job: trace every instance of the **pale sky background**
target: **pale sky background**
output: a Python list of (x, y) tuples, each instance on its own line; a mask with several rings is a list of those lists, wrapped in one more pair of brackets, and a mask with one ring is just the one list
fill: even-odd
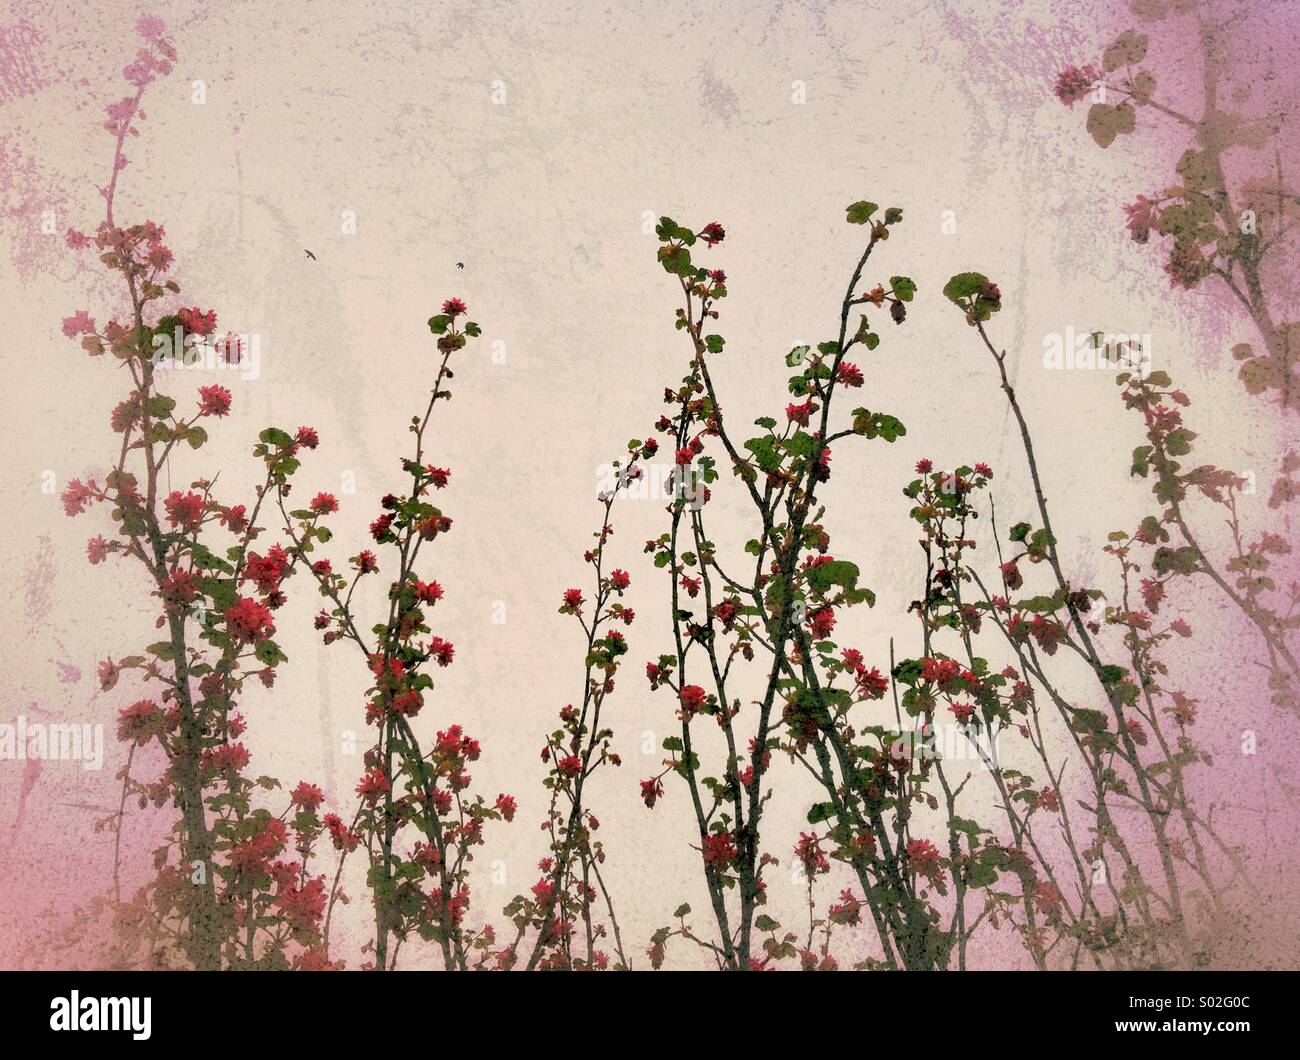
[[(844, 617), (841, 638), (886, 670), (891, 635), (901, 658), (918, 650), (918, 630), (903, 613), (921, 578), (902, 488), (915, 461), (991, 463), (1005, 524), (1028, 514), (1023, 457), (987, 355), (939, 291), (952, 273), (976, 268), (1000, 282), (1006, 306), (990, 330), (1010, 350), (1068, 566), (1108, 585), (1100, 543), (1150, 510), (1144, 485), (1126, 476), (1141, 430), (1107, 373), (1043, 371), (1043, 339), (1068, 328), (1150, 333), (1156, 360), (1192, 394), (1199, 458), (1272, 481), (1280, 443), (1272, 417), (1231, 378), (1227, 346), (1254, 338), (1249, 325), (1198, 292), (1171, 294), (1156, 250), (1126, 240), (1121, 205), (1168, 182), (1182, 141), (1140, 132), (1103, 153), (1050, 91), (1057, 70), (1094, 57), (1131, 20), (1123, 6), (1086, 3), (324, 3), (155, 4), (181, 54), (174, 75), (151, 88), (116, 203), (119, 220), (165, 223), (185, 303), (216, 307), (222, 328), (261, 336), (260, 377), (182, 380), (177, 397), (215, 380), (234, 392), (234, 410), (184, 472), (220, 477), (225, 502), (247, 501), (258, 469), (247, 453), (262, 426), (316, 426), (323, 444), (305, 460), (298, 490), (338, 492), (335, 560), (361, 548), (437, 366), (425, 321), (449, 295), (464, 297), (485, 336), (458, 357), (453, 401), (438, 410), (430, 454), (454, 473), (444, 506), (456, 528), (427, 553), (426, 571), (448, 590), (434, 617), (459, 651), (418, 721), (422, 733), (459, 722), (484, 745), (474, 786), (519, 797), (517, 822), (490, 831), (478, 869), (502, 862), (508, 883), (478, 882), (475, 919), (490, 917), (535, 879), (545, 801), (538, 752), (559, 708), (581, 696), (581, 633), (556, 611), (564, 588), (589, 584), (581, 556), (597, 523), (597, 470), (660, 415), (662, 389), (683, 375), (690, 350), (674, 328), (675, 282), (658, 267), (649, 217), (726, 226), (726, 243), (702, 256), (730, 277), (718, 329), (729, 341), (715, 373), (734, 424), (785, 407), (786, 350), (830, 338), (863, 231), (844, 224), (844, 206), (862, 197), (906, 212), (865, 279), (910, 274), (921, 288), (910, 319), (867, 358), (862, 404), (897, 414), (910, 430), (896, 445), (838, 445), (827, 495), (835, 556), (857, 560), (880, 603)], [(40, 218), (93, 230), (113, 145), (99, 125), (135, 43), (133, 3), (17, 3), (1, 14), (1, 291), (7, 329), (0, 520), (5, 568), (17, 580), (0, 626), (6, 698), (0, 719), (35, 710), (110, 725), (132, 694), (92, 695), (94, 663), (152, 640), (148, 589), (128, 565), (87, 566), (84, 541), (107, 527), (101, 512), (70, 521), (41, 485), (104, 469), (116, 451), (106, 418), (124, 385), (60, 334), (60, 319), (83, 307), (103, 321), (110, 308)], [(675, 726), (669, 699), (648, 693), (642, 665), (669, 647), (662, 575), (642, 560), (642, 542), (666, 525), (660, 504), (619, 503), (609, 561), (631, 572), (637, 620), (610, 716), (625, 763), (590, 787), (627, 945), (641, 963), (649, 936), (682, 900), (705, 906), (684, 785), (666, 778), (667, 797), (652, 814), (638, 800), (638, 780), (658, 771), (659, 743)], [(359, 728), (367, 675), (344, 645), (323, 649), (309, 622), (319, 598), (300, 577), (276, 620), (289, 661), (275, 690), (245, 695), (255, 771), (321, 783), (334, 806), (350, 807), (361, 758), (340, 753), (343, 731)], [(1202, 636), (1185, 658), (1206, 706), (1202, 739), (1218, 756), (1216, 789), (1250, 844), (1266, 851), (1294, 829), (1268, 769), (1295, 737), (1265, 701), (1254, 665), (1224, 666), (1238, 632), (1202, 598)], [(109, 843), (70, 802), (111, 800), (122, 753), (114, 742), (102, 775), (48, 763), (3, 853), (3, 893), (29, 910), (83, 898), (105, 882)], [(769, 884), (774, 908), (799, 924), (799, 894), (787, 866), (811, 796), (788, 763), (777, 763), (781, 786), (764, 833), (782, 863)], [(750, 536), (745, 498), (723, 487), (710, 513), (716, 540), (735, 550)], [(1152, 56), (1181, 71), (1190, 47), (1153, 29)], [(0, 818), (18, 802), (21, 766), (0, 763)], [(1267, 733), (1257, 759), (1239, 755), (1241, 729)], [(1248, 514), (1260, 527), (1279, 523), (1259, 495)], [(678, 941), (669, 963), (693, 967), (699, 957)], [(81, 681), (60, 680), (58, 661), (80, 669)], [(823, 908), (844, 882), (820, 887)]]

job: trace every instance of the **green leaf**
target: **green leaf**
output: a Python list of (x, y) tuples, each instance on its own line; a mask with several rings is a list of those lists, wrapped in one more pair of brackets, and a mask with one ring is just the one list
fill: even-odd
[(1113, 104), (1097, 103), (1090, 107), (1086, 123), (1087, 130), (1097, 144), (1103, 148), (1108, 148), (1118, 135), (1132, 133), (1136, 124), (1134, 107), (1127, 103)]
[(274, 666), (281, 662), (286, 661), (287, 657), (271, 639), (266, 639), (258, 642), (254, 650), (255, 657), (266, 666)]
[(917, 288), (915, 283), (910, 278), (902, 276), (895, 276), (890, 278), (890, 282), (895, 296), (902, 301), (907, 302), (911, 301), (916, 293)]
[(979, 289), (989, 282), (985, 275), (975, 272), (967, 272), (953, 276), (945, 285), (942, 293), (951, 301), (959, 305), (963, 300), (976, 294)]
[(155, 394), (146, 401), (144, 407), (149, 416), (154, 419), (167, 419), (175, 408), (176, 403), (173, 398), (160, 394)]
[(1187, 546), (1176, 548), (1161, 547), (1157, 549), (1153, 558), (1153, 568), (1158, 575), (1173, 573), (1187, 575), (1197, 572), (1200, 568), (1201, 557), (1199, 550), (1194, 547)]
[(807, 578), (809, 586), (819, 592), (824, 592), (836, 585), (854, 589), (860, 573), (858, 566), (850, 561), (835, 560), (810, 569)]
[(1148, 35), (1130, 29), (1125, 31), (1104, 51), (1102, 62), (1104, 70), (1109, 74), (1123, 66), (1137, 65), (1145, 58), (1148, 46)]
[(848, 224), (869, 224), (872, 216), (878, 208), (876, 204), (866, 201), (858, 201), (849, 206), (846, 211)]
[(1184, 428), (1179, 428), (1169, 432), (1165, 439), (1166, 452), (1171, 456), (1184, 456), (1191, 452), (1191, 441), (1196, 437), (1196, 433)]
[(1104, 684), (1109, 685), (1116, 684), (1125, 678), (1127, 672), (1123, 667), (1115, 665), (1102, 665), (1099, 669), (1098, 673), (1100, 678)]
[(763, 436), (747, 440), (744, 447), (752, 452), (757, 460), (760, 468), (767, 473), (777, 470), (781, 464), (781, 458), (770, 436)]
[(285, 447), (294, 445), (294, 438), (284, 431), (274, 427), (270, 427), (262, 431), (259, 435), (259, 440), (265, 444)]

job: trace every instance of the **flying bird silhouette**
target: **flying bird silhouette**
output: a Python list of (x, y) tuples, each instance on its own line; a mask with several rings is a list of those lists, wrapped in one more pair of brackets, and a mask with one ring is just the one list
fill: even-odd
[(464, 263), (462, 262), (457, 262), (457, 268), (461, 270), (465, 269), (464, 268)]
[(317, 260), (315, 255), (309, 250), (304, 249), (304, 253), (305, 253), (307, 257), (314, 261)]

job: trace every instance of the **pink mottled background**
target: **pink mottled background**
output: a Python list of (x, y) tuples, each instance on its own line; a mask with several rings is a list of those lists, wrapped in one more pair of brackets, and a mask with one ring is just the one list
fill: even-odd
[[(1290, 516), (1265, 505), (1280, 454), (1296, 443), (1295, 421), (1241, 390), (1227, 348), (1257, 337), (1226, 296), (1170, 290), (1158, 250), (1126, 239), (1122, 205), (1171, 183), (1184, 134), (1141, 115), (1139, 131), (1102, 152), (1050, 91), (1058, 69), (1091, 60), (1126, 27), (1146, 29), (1162, 96), (1196, 98), (1202, 80), (1195, 14), (1146, 26), (1122, 3), (971, 2), (389, 3), (331, 0), (308, 5), (156, 3), (180, 52), (176, 73), (151, 89), (118, 196), (119, 219), (165, 222), (186, 298), (217, 308), (225, 327), (262, 336), (260, 377), (218, 380), (235, 392), (234, 414), (185, 468), (251, 492), (251, 440), (266, 423), (317, 426), (324, 442), (302, 474), (303, 490), (356, 488), (337, 524), (339, 541), (359, 541), (404, 447), (405, 419), (431, 379), (427, 318), (441, 298), (459, 293), (485, 328), (483, 353), (465, 362), (436, 434), (437, 459), (456, 471), (446, 510), (457, 520), (430, 569), (449, 592), (439, 611), (460, 652), (422, 721), (430, 730), (458, 720), (484, 744), (475, 785), (518, 795), (522, 812), (480, 855), (477, 908), (490, 916), (529, 882), (543, 846), (540, 736), (582, 687), (578, 631), (554, 612), (562, 589), (580, 582), (601, 464), (658, 417), (661, 388), (681, 377), (686, 359), (646, 216), (725, 224), (727, 373), (719, 383), (737, 423), (783, 406), (786, 349), (828, 337), (860, 234), (842, 224), (844, 205), (861, 197), (906, 208), (906, 222), (881, 253), (880, 274), (909, 273), (922, 289), (911, 320), (866, 364), (868, 404), (898, 414), (910, 431), (895, 447), (837, 451), (828, 494), (837, 554), (857, 560), (880, 602), (843, 619), (843, 636), (883, 669), (892, 635), (905, 655), (916, 630), (901, 616), (917, 591), (914, 535), (900, 491), (916, 459), (994, 464), (999, 508), (1013, 522), (1030, 504), (1020, 445), (987, 361), (938, 293), (949, 274), (975, 268), (1000, 282), (1007, 306), (991, 330), (1011, 352), (1069, 572), (1114, 589), (1100, 544), (1150, 510), (1146, 485), (1126, 476), (1139, 428), (1107, 374), (1043, 371), (1042, 337), (1066, 329), (1150, 332), (1157, 360), (1191, 396), (1198, 458), (1259, 478), (1246, 522), (1292, 537)], [(106, 416), (123, 385), (59, 333), (73, 310), (110, 315), (100, 272), (66, 250), (61, 232), (97, 223), (112, 144), (100, 127), (135, 44), (135, 3), (15, 2), (0, 11), (0, 292), (6, 311), (0, 529), (12, 590), (0, 620), (5, 722), (19, 715), (103, 723), (110, 737), (102, 773), (64, 762), (0, 765), (0, 965), (75, 965), (89, 961), (98, 922), (69, 919), (108, 885), (113, 843), (94, 824), (113, 810), (122, 751), (111, 739), (112, 720), (135, 690), (96, 693), (94, 665), (152, 639), (148, 588), (124, 565), (87, 566), (84, 540), (106, 527), (67, 519), (47, 485), (102, 470), (114, 451)], [(1300, 929), (1297, 722), (1270, 706), (1255, 641), (1211, 593), (1188, 586), (1169, 606), (1197, 629), (1171, 663), (1202, 707), (1196, 735), (1215, 756), (1196, 789), (1218, 825), (1244, 847), (1268, 897), (1212, 930), (1225, 964), (1295, 966)], [(626, 938), (637, 953), (682, 900), (704, 906), (682, 789), (648, 813), (635, 783), (655, 770), (672, 715), (634, 671), (667, 646), (652, 620), (665, 605), (639, 544), (659, 531), (659, 504), (619, 504), (612, 562), (633, 572), (631, 659), (611, 715), (625, 763), (593, 791)], [(361, 761), (340, 751), (342, 732), (358, 728), (366, 680), (351, 658), (322, 648), (309, 625), (316, 598), (298, 585), (278, 622), (290, 660), (275, 691), (247, 696), (255, 771), (321, 783), (332, 803), (347, 805)], [(1232, 178), (1300, 169), (1296, 118), (1300, 8), (1286, 3), (1214, 3), (1215, 17), (1235, 19), (1223, 58), (1224, 99), (1276, 128), (1276, 152), (1231, 152)], [(788, 768), (764, 834), (784, 863), (770, 886), (774, 909), (798, 920), (801, 889), (784, 871), (812, 794)], [(132, 812), (125, 831), (127, 869), (139, 880), (166, 816)], [(712, 507), (719, 542), (743, 544), (745, 504), (734, 494)], [(1296, 316), (1295, 259), (1272, 280), (1279, 320)], [(984, 966), (1018, 962), (1015, 943), (986, 934), (973, 947)], [(1258, 733), (1258, 754), (1241, 754), (1243, 731)], [(339, 231), (342, 211), (356, 211), (356, 235)], [(364, 901), (347, 912), (361, 932)]]

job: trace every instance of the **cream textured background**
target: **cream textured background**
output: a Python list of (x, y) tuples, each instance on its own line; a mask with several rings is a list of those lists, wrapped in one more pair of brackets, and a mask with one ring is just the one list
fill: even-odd
[[(215, 380), (234, 391), (234, 413), (187, 465), (196, 477), (220, 469), (223, 500), (245, 501), (258, 469), (246, 454), (261, 426), (315, 425), (324, 443), (306, 459), (299, 490), (339, 492), (335, 559), (356, 551), (406, 448), (405, 422), (422, 403), (435, 366), (426, 320), (445, 296), (463, 296), (485, 337), (458, 358), (453, 401), (437, 411), (432, 458), (454, 470), (445, 505), (456, 527), (429, 552), (425, 571), (448, 590), (435, 618), (459, 652), (418, 722), (425, 733), (457, 720), (484, 745), (475, 786), (519, 796), (516, 824), (490, 833), (478, 867), (502, 860), (509, 884), (479, 883), (476, 915), (491, 915), (534, 880), (544, 802), (538, 749), (559, 708), (582, 694), (579, 630), (555, 611), (564, 587), (587, 584), (581, 553), (596, 525), (598, 468), (659, 416), (662, 387), (681, 378), (689, 350), (673, 327), (674, 283), (658, 266), (645, 216), (726, 225), (727, 242), (702, 257), (728, 272), (719, 385), (734, 425), (784, 406), (785, 351), (830, 337), (862, 232), (843, 223), (843, 207), (858, 198), (905, 207), (905, 219), (866, 277), (910, 274), (921, 288), (911, 319), (866, 358), (863, 404), (898, 414), (910, 431), (895, 447), (837, 445), (829, 489), (834, 555), (857, 560), (880, 602), (843, 620), (844, 637), (884, 670), (892, 634), (901, 657), (916, 650), (913, 624), (899, 616), (917, 592), (914, 538), (900, 491), (915, 460), (991, 462), (1006, 524), (1027, 511), (1022, 458), (985, 354), (938, 293), (949, 274), (975, 268), (1000, 281), (1007, 306), (991, 330), (1013, 353), (1066, 555), (1078, 573), (1102, 570), (1097, 543), (1146, 512), (1144, 487), (1125, 478), (1138, 427), (1105, 374), (1042, 371), (1042, 336), (1071, 327), (1150, 332), (1157, 360), (1191, 392), (1206, 459), (1271, 480), (1279, 443), (1270, 419), (1230, 381), (1224, 350), (1251, 331), (1200, 294), (1169, 294), (1156, 251), (1123, 239), (1121, 203), (1166, 183), (1179, 143), (1141, 133), (1102, 153), (1049, 91), (1056, 69), (1092, 57), (1130, 18), (1089, 3), (333, 3), (157, 5), (181, 53), (175, 74), (148, 91), (143, 138), (129, 146), (117, 215), (165, 223), (186, 302), (216, 307), (222, 327), (261, 335), (261, 378), (182, 379), (176, 397)], [(110, 316), (58, 240), (39, 236), (37, 213), (49, 202), (65, 226), (94, 227), (112, 145), (98, 125), (133, 43), (134, 5), (92, 2), (80, 10), (36, 3), (0, 17), (12, 49), (4, 92), (8, 205), (0, 296), (7, 308), (0, 516), (5, 568), (18, 582), (0, 621), (6, 716), (37, 708), (108, 725), (130, 692), (92, 696), (94, 662), (148, 641), (153, 611), (134, 570), (84, 564), (84, 541), (105, 527), (98, 513), (72, 522), (40, 485), (102, 469), (114, 450), (106, 413), (124, 389), (107, 363), (89, 361), (58, 329), (75, 308)], [(704, 908), (684, 789), (674, 782), (653, 814), (636, 797), (662, 753), (645, 756), (673, 727), (669, 701), (647, 693), (641, 666), (667, 647), (662, 576), (642, 561), (641, 545), (664, 521), (656, 503), (619, 503), (609, 559), (633, 573), (631, 650), (610, 715), (626, 765), (591, 787), (629, 948), (637, 954), (682, 899)], [(293, 783), (306, 776), (347, 806), (361, 760), (338, 753), (343, 730), (359, 728), (366, 676), (345, 646), (323, 649), (309, 626), (317, 596), (298, 578), (277, 621), (290, 660), (275, 691), (245, 697), (256, 769)], [(52, 762), (21, 806), (3, 853), (3, 894), (27, 912), (86, 896), (104, 879), (108, 843), (69, 802), (111, 799), (118, 749), (100, 777)], [(1207, 743), (1223, 757), (1215, 782), (1261, 849), (1290, 825), (1276, 804), (1260, 833), (1268, 760), (1236, 755), (1240, 729), (1276, 726), (1252, 672), (1236, 675), (1206, 648), (1236, 636), (1209, 608), (1192, 662), (1204, 686)], [(809, 800), (788, 764), (777, 763), (778, 795), (765, 834), (783, 864), (769, 885), (777, 911), (798, 912), (785, 864)], [(710, 514), (718, 542), (744, 544), (742, 496), (724, 488)], [(0, 815), (19, 805), (20, 769), (0, 768)], [(340, 233), (341, 211), (356, 211), (357, 235)], [(679, 943), (670, 960), (689, 967), (697, 956)], [(957, 233), (941, 233), (942, 211), (955, 210)], [(5, 949), (25, 943), (29, 925), (17, 924)], [(195, 79), (206, 82), (206, 104), (190, 102)], [(807, 103), (792, 104), (793, 81), (806, 82)], [(493, 601), (506, 603), (506, 624), (491, 623)]]

